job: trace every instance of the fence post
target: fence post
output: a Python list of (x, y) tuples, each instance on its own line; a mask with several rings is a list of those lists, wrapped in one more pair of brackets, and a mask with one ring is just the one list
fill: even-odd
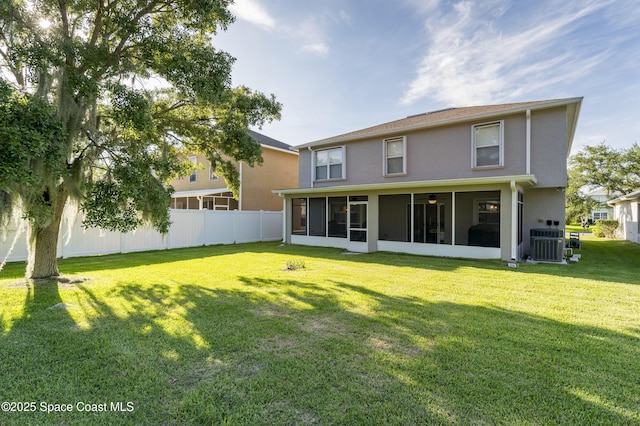
[(121, 253), (125, 253), (126, 247), (126, 233), (122, 232), (120, 232), (120, 248), (119, 252)]
[(208, 210), (206, 209), (202, 209), (203, 230), (202, 234), (203, 234), (202, 240), (203, 246), (207, 246), (207, 214)]
[(260, 214), (259, 218), (260, 224), (260, 242), (264, 241), (263, 229), (264, 223), (264, 211), (262, 210), (260, 210)]

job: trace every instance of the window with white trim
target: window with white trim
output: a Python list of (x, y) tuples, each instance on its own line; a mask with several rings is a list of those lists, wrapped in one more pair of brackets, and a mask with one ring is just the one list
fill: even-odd
[(219, 178), (217, 174), (215, 173), (215, 169), (214, 167), (210, 165), (209, 170), (209, 179), (210, 181), (214, 181), (219, 180)]
[(503, 166), (503, 121), (472, 125), (472, 132), (473, 162), (472, 167), (476, 168), (491, 167), (499, 167)]
[(384, 174), (385, 176), (406, 174), (406, 137), (396, 137), (383, 140), (384, 159)]
[(500, 201), (497, 199), (476, 199), (474, 202), (474, 225), (485, 224), (500, 225)]
[[(194, 169), (189, 177), (189, 183), (193, 183), (197, 181), (197, 169), (194, 168)], [(198, 163), (197, 158), (196, 156), (189, 156), (188, 159), (191, 163), (192, 162), (196, 167)]]
[(320, 150), (314, 152), (315, 175), (315, 180), (322, 180), (343, 179), (345, 174), (344, 171), (344, 147), (342, 147)]

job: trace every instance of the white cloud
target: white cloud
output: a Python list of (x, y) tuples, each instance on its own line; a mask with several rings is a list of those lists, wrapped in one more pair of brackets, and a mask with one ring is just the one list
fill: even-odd
[(229, 10), (240, 19), (244, 20), (253, 24), (270, 30), (276, 28), (276, 21), (260, 3), (256, 0), (234, 0), (236, 1), (229, 6)]
[(426, 96), (448, 105), (468, 105), (490, 102), (515, 100), (526, 94), (547, 86), (578, 77), (607, 57), (607, 48), (603, 47), (598, 51), (580, 51), (565, 41), (567, 34), (576, 29), (577, 21), (601, 8), (602, 4), (577, 2), (575, 6), (556, 10), (552, 17), (544, 13), (539, 17), (531, 16), (530, 25), (522, 30), (504, 33), (496, 30), (495, 25), (505, 18), (509, 3), (499, 0), (491, 2), (475, 3), (467, 1), (457, 3), (449, 14), (430, 17), (424, 25), (431, 41), (424, 56), (420, 62), (415, 79), (410, 83), (401, 100), (402, 105), (410, 105)]
[(322, 42), (318, 42), (305, 45), (299, 50), (304, 53), (308, 53), (322, 57), (328, 56), (330, 50), (329, 46)]

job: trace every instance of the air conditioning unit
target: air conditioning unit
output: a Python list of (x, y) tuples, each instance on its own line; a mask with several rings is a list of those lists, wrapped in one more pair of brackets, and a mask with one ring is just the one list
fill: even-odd
[(530, 254), (533, 259), (538, 261), (557, 262), (562, 262), (564, 251), (564, 231), (560, 229), (546, 228), (541, 229), (531, 229), (530, 234)]

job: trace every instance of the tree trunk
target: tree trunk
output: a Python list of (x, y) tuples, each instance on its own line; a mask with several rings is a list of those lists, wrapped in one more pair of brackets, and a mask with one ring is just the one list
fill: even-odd
[(60, 276), (57, 265), (57, 250), (60, 227), (64, 209), (68, 196), (62, 184), (58, 187), (56, 196), (52, 201), (53, 217), (52, 221), (45, 227), (40, 227), (31, 223), (31, 230), (29, 240), (29, 255), (26, 273), (26, 278), (31, 279), (41, 279), (52, 278)]

